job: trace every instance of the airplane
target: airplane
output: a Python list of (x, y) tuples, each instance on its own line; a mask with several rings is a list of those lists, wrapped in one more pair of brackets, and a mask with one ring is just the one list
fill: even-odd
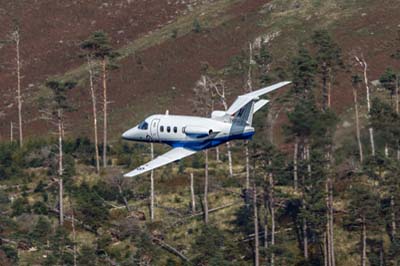
[(252, 125), (253, 115), (270, 101), (258, 97), (276, 90), (291, 83), (290, 81), (284, 81), (237, 97), (231, 106), (225, 111), (213, 111), (210, 118), (203, 117), (162, 114), (151, 115), (134, 127), (126, 131), (121, 135), (124, 140), (144, 142), (161, 143), (171, 146), (171, 150), (157, 157), (153, 160), (145, 164), (140, 166), (128, 173), (124, 174), (124, 177), (133, 177), (192, 155), (199, 151), (215, 147), (229, 141), (238, 139), (247, 140), (252, 138), (256, 131)]

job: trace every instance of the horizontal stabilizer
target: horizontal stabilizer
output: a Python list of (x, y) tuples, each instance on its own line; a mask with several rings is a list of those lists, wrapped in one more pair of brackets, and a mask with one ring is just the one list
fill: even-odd
[(255, 113), (268, 103), (269, 101), (264, 99), (260, 99), (262, 100), (257, 101), (254, 106), (253, 114)]
[(233, 115), (250, 102), (256, 100), (258, 100), (258, 97), (276, 90), (287, 85), (291, 83), (290, 81), (283, 81), (285, 82), (280, 82), (271, 86), (266, 87), (243, 95), (239, 96), (235, 101), (229, 108), (226, 113), (230, 115)]
[(153, 160), (145, 164), (140, 166), (134, 170), (124, 175), (124, 177), (133, 177), (144, 173), (165, 165), (181, 159), (196, 153), (196, 151), (180, 147), (171, 150), (164, 154), (159, 156)]

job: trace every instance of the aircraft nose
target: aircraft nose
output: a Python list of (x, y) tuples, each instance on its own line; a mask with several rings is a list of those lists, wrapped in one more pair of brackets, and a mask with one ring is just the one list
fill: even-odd
[(134, 137), (134, 129), (130, 129), (126, 131), (122, 134), (122, 138), (128, 140), (132, 140)]

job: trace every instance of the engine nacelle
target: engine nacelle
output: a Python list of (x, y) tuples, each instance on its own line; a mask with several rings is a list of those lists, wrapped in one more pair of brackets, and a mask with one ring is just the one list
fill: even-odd
[(213, 119), (217, 119), (222, 118), (225, 116), (226, 112), (217, 110), (215, 111), (213, 111), (211, 115), (212, 120)]
[(210, 136), (208, 135), (212, 134), (213, 130), (208, 128), (200, 127), (190, 126), (188, 126), (184, 128), (184, 133), (187, 135), (205, 136)]
[(229, 122), (231, 121), (231, 117), (224, 111), (222, 111), (216, 110), (218, 111), (213, 111), (211, 115), (211, 118), (218, 121), (225, 122)]

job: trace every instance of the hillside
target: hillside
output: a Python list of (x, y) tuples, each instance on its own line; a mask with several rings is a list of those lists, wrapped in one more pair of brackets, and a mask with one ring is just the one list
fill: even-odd
[[(288, 65), (288, 60), (296, 51), (296, 44), (303, 42), (317, 27), (329, 28), (344, 51), (347, 60), (351, 60), (350, 52), (359, 50), (371, 64), (369, 70), (372, 81), (388, 65), (397, 64), (386, 55), (395, 49), (394, 40), (398, 25), (396, 19), (397, 1), (388, 1), (383, 5), (370, 1), (350, 2), (344, 1), (304, 2), (300, 4), (295, 1), (252, 1), (195, 1), (191, 4), (178, 1), (164, 4), (145, 1), (105, 3), (91, 2), (66, 4), (61, 1), (51, 1), (50, 12), (41, 12), (47, 3), (39, 1), (33, 8), (23, 0), (18, 8), (12, 8), (10, 3), (4, 5), (0, 33), (4, 40), (12, 29), (11, 16), (21, 17), (21, 57), (23, 61), (22, 72), (23, 78), (22, 83), (25, 113), (25, 129), (29, 136), (42, 129), (49, 130), (49, 126), (38, 118), (37, 96), (46, 78), (66, 75), (81, 81), (78, 90), (71, 95), (78, 111), (70, 119), (79, 119), (81, 126), (70, 129), (76, 135), (90, 135), (89, 123), (90, 96), (83, 59), (79, 57), (79, 44), (94, 31), (101, 29), (110, 34), (115, 48), (120, 49), (122, 55), (119, 61), (119, 68), (111, 73), (109, 84), (111, 91), (111, 110), (112, 138), (116, 139), (126, 127), (118, 121), (135, 124), (146, 114), (162, 112), (169, 108), (172, 113), (192, 113), (193, 109), (185, 99), (193, 97), (192, 88), (200, 76), (201, 65), (205, 63), (218, 70), (226, 66), (232, 57), (247, 49), (247, 43), (265, 35), (278, 34), (270, 44), (277, 65)], [(13, 59), (15, 52), (11, 44), (4, 44), (2, 48), (2, 65), (1, 74), (3, 98), (2, 123), (2, 137), (9, 135), (9, 120), (16, 121), (15, 94), (16, 79)], [(351, 102), (351, 93), (348, 89), (348, 80), (337, 79), (334, 107), (340, 111)], [(203, 31), (196, 33), (192, 31), (194, 18), (199, 18)], [(243, 85), (236, 80), (231, 85), (232, 92), (242, 91)], [(152, 109), (144, 111), (143, 107), (148, 101), (156, 103)], [(147, 16), (143, 14), (157, 14), (157, 16)], [(380, 38), (380, 36), (393, 36), (390, 38)], [(175, 30), (178, 36), (171, 37)], [(85, 111), (85, 116), (77, 115)]]
[[(394, 266), (400, 263), (400, 240), (397, 229), (400, 219), (400, 145), (399, 84), (400, 76), (400, 2), (396, 0), (304, 0), (166, 0), (8, 1), (0, 0), (0, 90), (2, 94), (0, 116), (0, 265), (255, 265)], [(199, 115), (224, 108), (213, 86), (226, 91), (228, 105), (241, 93), (283, 80), (292, 80), (293, 84), (268, 96), (271, 102), (255, 116), (253, 123), (257, 133), (249, 143), (238, 141), (202, 152), (134, 178), (122, 178), (123, 174), (151, 159), (150, 144), (123, 141), (120, 134), (152, 113)], [(98, 146), (94, 145), (92, 101), (87, 60), (93, 50), (83, 48), (98, 30), (104, 32), (116, 56), (107, 61), (108, 115), (108, 139), (106, 165), (95, 157), (103, 154), (103, 88), (101, 56), (92, 61), (94, 73), (94, 95), (97, 100)], [(20, 35), (22, 105), (24, 144), (18, 144), (16, 88), (17, 84), (16, 47), (9, 35), (18, 27)], [(163, 153), (170, 148), (157, 142), (154, 146), (155, 156)], [(207, 86), (198, 83), (202, 76), (207, 77)], [(13, 141), (9, 141), (11, 121), (13, 125)], [(229, 169), (229, 150), (232, 154), (233, 167)], [(362, 60), (369, 65), (366, 72), (360, 64)], [(150, 194), (154, 177), (154, 197)]]

